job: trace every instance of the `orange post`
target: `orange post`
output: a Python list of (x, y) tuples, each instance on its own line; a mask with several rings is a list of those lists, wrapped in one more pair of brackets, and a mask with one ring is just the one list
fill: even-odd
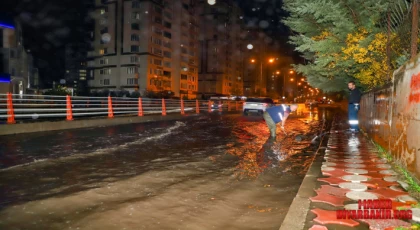
[(112, 100), (110, 96), (108, 96), (108, 118), (113, 118), (114, 116), (113, 111)]
[(67, 95), (66, 98), (66, 112), (67, 116), (66, 120), (68, 121), (72, 121), (73, 119), (72, 110), (72, 106), (71, 99), (69, 95)]
[(7, 121), (8, 124), (14, 124), (16, 123), (15, 118), (14, 110), (13, 106), (13, 102), (12, 95), (11, 93), (7, 93), (7, 107), (8, 113), (7, 111), (8, 116)]
[(235, 108), (237, 112), (239, 109), (239, 104), (236, 100), (235, 102), (235, 106), (237, 108)]
[(166, 114), (166, 107), (164, 98), (162, 98), (162, 116), (165, 116)]
[(200, 112), (199, 103), (198, 99), (196, 99), (196, 113), (199, 114)]
[(221, 101), (219, 101), (219, 111), (221, 112), (223, 108), (223, 105)]
[(211, 107), (212, 109), (212, 105), (210, 99), (208, 102), (208, 112), (211, 113), (212, 111)]
[(138, 116), (143, 116), (143, 110), (142, 103), (142, 99), (143, 98), (139, 97), (138, 102)]
[(181, 99), (181, 113), (182, 115), (185, 114), (184, 107), (184, 102), (182, 98)]

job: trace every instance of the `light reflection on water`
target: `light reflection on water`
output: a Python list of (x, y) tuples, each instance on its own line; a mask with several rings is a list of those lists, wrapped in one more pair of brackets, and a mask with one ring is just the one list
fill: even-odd
[[(240, 145), (232, 143), (227, 144), (227, 153), (239, 157), (239, 162), (236, 168), (235, 176), (240, 179), (255, 179), (268, 168), (279, 168), (280, 163), (301, 152), (311, 144), (307, 139), (300, 142), (295, 140), (297, 135), (302, 134), (308, 137), (314, 135), (315, 131), (319, 124), (317, 111), (311, 110), (304, 107), (297, 114), (296, 119), (291, 118), (287, 123), (287, 130), (294, 131), (286, 137), (278, 127), (276, 140), (270, 140), (268, 128), (263, 120), (254, 121), (252, 120), (242, 120), (233, 127), (233, 133), (236, 143), (241, 143)], [(306, 166), (305, 161), (301, 161)]]
[[(0, 222), (0, 228), (38, 229), (42, 226), (52, 226), (51, 229), (62, 229), (66, 227), (85, 229), (172, 229), (176, 226), (183, 229), (278, 229), (310, 163), (313, 155), (313, 149), (306, 149), (310, 144), (307, 140), (299, 141), (294, 140), (297, 134), (311, 135), (318, 123), (315, 109), (312, 120), (309, 115), (292, 118), (288, 121), (287, 128), (291, 133), (290, 137), (284, 138), (280, 131), (277, 140), (268, 141), (269, 132), (261, 117), (243, 117), (239, 115), (206, 117), (191, 121), (187, 121), (182, 125), (172, 122), (161, 124), (153, 129), (144, 125), (124, 126), (88, 131), (72, 131), (54, 135), (55, 140), (59, 140), (54, 151), (58, 151), (62, 145), (93, 144), (90, 148), (112, 146), (125, 146), (130, 143), (130, 148), (112, 148), (104, 155), (80, 155), (80, 158), (65, 158), (60, 161), (45, 162), (0, 172), (0, 198), (5, 203), (0, 203), (0, 219), (8, 221)], [(138, 141), (148, 136), (156, 137), (148, 142)], [(149, 134), (140, 136), (138, 130), (148, 130)], [(177, 127), (169, 135), (164, 135), (165, 130)], [(105, 143), (111, 133), (113, 138), (110, 143)], [(50, 151), (47, 146), (37, 151)], [(71, 141), (64, 142), (67, 137), (72, 137)], [(34, 224), (42, 218), (43, 223)], [(15, 142), (14, 148), (20, 146)], [(63, 220), (70, 221), (65, 225)]]

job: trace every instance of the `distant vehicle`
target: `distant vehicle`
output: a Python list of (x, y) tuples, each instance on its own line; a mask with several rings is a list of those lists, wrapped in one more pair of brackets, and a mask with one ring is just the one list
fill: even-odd
[(314, 100), (306, 100), (305, 104), (307, 107), (311, 107), (318, 106), (318, 102)]
[(274, 101), (270, 98), (249, 98), (244, 102), (243, 107), (243, 113), (246, 117), (247, 116), (249, 112), (255, 112), (259, 114), (264, 114), (262, 113), (266, 111), (266, 109), (275, 105)]
[(211, 106), (212, 111), (213, 110), (217, 110), (223, 107), (224, 106), (226, 107), (229, 100), (227, 98), (223, 97), (211, 97), (210, 100), (206, 101), (205, 101), (201, 104), (204, 106), (208, 106), (209, 102)]

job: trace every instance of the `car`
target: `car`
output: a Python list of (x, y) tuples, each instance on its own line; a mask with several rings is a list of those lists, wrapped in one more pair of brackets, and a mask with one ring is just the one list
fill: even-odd
[(262, 113), (266, 111), (266, 109), (275, 105), (273, 100), (270, 98), (249, 98), (244, 102), (243, 107), (243, 113), (246, 117), (250, 112), (255, 112), (259, 114), (264, 114)]
[(306, 100), (305, 105), (308, 107), (314, 107), (318, 106), (318, 102), (314, 100)]

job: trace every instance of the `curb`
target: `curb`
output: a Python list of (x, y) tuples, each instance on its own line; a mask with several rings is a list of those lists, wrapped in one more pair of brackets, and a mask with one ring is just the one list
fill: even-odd
[(314, 158), (308, 171), (306, 174), (298, 191), (290, 206), (285, 218), (279, 229), (280, 230), (303, 230), (305, 226), (305, 222), (310, 206), (311, 202), (309, 198), (314, 196), (315, 194), (314, 188), (316, 188), (317, 182), (317, 178), (322, 175), (321, 170), (325, 149), (326, 144), (325, 135), (322, 138), (319, 146), (315, 154)]
[(24, 123), (8, 125), (0, 125), (0, 136), (5, 135), (28, 133), (51, 131), (65, 130), (85, 128), (121, 125), (126, 124), (144, 123), (158, 121), (181, 120), (192, 117), (200, 116), (205, 114), (188, 114), (184, 115), (176, 114), (168, 114), (167, 116), (155, 115), (151, 115), (140, 117), (131, 116), (121, 117), (115, 117), (111, 119), (107, 118), (85, 119), (76, 120), (70, 121), (50, 121), (30, 123)]

